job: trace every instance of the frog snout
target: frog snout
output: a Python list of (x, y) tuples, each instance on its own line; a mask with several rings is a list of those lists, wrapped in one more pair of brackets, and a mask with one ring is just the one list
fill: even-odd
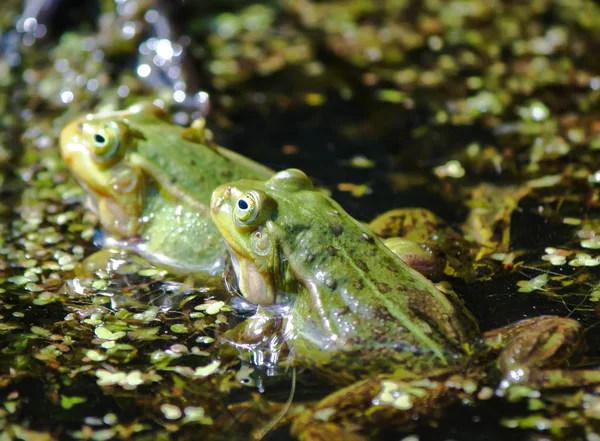
[(59, 142), (61, 155), (66, 164), (70, 167), (72, 163), (76, 160), (77, 153), (81, 150), (80, 139), (82, 132), (82, 124), (78, 121), (73, 121), (62, 129)]

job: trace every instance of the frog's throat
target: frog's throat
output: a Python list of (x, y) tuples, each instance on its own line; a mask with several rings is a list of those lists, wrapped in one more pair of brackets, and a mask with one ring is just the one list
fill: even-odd
[(253, 262), (230, 249), (232, 265), (237, 278), (238, 288), (245, 299), (253, 303), (260, 305), (268, 305), (274, 303), (275, 299), (275, 290), (272, 278), (267, 275), (261, 274), (258, 268)]
[(129, 238), (138, 235), (139, 219), (141, 213), (140, 204), (140, 191), (137, 187), (132, 192), (120, 194), (96, 183), (96, 181), (80, 179), (76, 174), (77, 179), (80, 184), (87, 192), (86, 203), (87, 208), (98, 216), (103, 229), (107, 232), (119, 238)]

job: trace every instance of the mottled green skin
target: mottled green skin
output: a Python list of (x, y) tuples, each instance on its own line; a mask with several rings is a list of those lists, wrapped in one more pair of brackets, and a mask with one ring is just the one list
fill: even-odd
[[(249, 178), (256, 179), (267, 179), (272, 175), (273, 171), (251, 160), (208, 141), (200, 142), (201, 134), (174, 124), (167, 119), (167, 115), (155, 106), (147, 106), (138, 111), (125, 116), (130, 127), (141, 132), (145, 138), (136, 142), (135, 151), (146, 164), (156, 167), (154, 179), (158, 180), (166, 186), (167, 182), (175, 187), (174, 196), (184, 195), (205, 206), (208, 214), (208, 206), (213, 190), (219, 185), (232, 180)], [(94, 116), (94, 120), (99, 121), (103, 116), (99, 114)]]
[[(168, 266), (175, 271), (184, 272), (207, 271), (215, 273), (221, 269), (225, 248), (221, 238), (210, 217), (208, 207), (212, 191), (217, 186), (233, 179), (250, 178), (265, 179), (272, 175), (271, 170), (242, 156), (211, 143), (202, 125), (187, 129), (173, 124), (162, 110), (150, 104), (140, 104), (123, 111), (91, 114), (71, 122), (61, 132), (61, 153), (71, 171), (91, 195), (103, 229), (114, 239), (113, 244), (135, 250), (153, 262)], [(115, 149), (104, 157), (94, 154), (94, 136), (99, 133), (114, 135)]]
[(582, 337), (582, 326), (575, 320), (553, 316), (534, 317), (479, 335), (475, 320), (453, 291), (440, 291), (428, 279), (407, 265), (378, 239), (369, 228), (352, 218), (333, 200), (315, 190), (304, 173), (293, 169), (279, 172), (267, 181), (243, 180), (221, 186), (214, 191), (211, 202), (211, 214), (230, 249), (240, 291), (250, 301), (261, 305), (290, 303), (286, 309), (259, 307), (258, 313), (225, 336), (230, 343), (253, 354), (259, 353), (267, 365), (275, 360), (284, 341), (299, 363), (312, 368), (332, 382), (346, 385), (305, 410), (292, 424), (292, 433), (301, 440), (363, 441), (362, 433), (375, 432), (389, 425), (410, 426), (417, 420), (439, 416), (440, 409), (456, 400), (463, 393), (475, 393), (480, 383), (497, 387), (500, 392), (514, 384), (540, 388), (572, 387), (600, 383), (600, 371), (593, 369), (570, 370), (562, 367), (578, 347)]
[[(215, 222), (238, 259), (253, 261), (263, 276), (277, 291), (293, 294), (295, 298), (287, 320), (286, 340), (302, 363), (326, 371), (337, 371), (336, 381), (348, 382), (375, 372), (393, 373), (399, 378), (421, 376), (425, 373), (462, 364), (469, 354), (469, 344), (478, 333), (475, 321), (453, 292), (444, 294), (422, 275), (405, 264), (376, 237), (368, 227), (354, 219), (330, 198), (315, 190), (302, 171), (291, 170), (279, 173), (266, 182), (244, 180), (220, 187), (213, 195), (212, 211)], [(267, 195), (268, 214), (260, 215), (255, 224), (239, 228), (232, 220), (232, 206), (240, 196), (250, 190), (261, 191)], [(257, 232), (271, 241), (270, 253), (264, 257), (255, 251), (251, 237)], [(252, 293), (242, 293), (252, 302)], [(245, 277), (242, 271), (237, 277)]]

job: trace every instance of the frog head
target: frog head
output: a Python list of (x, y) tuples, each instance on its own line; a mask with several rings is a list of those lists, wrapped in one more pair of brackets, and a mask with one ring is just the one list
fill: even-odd
[(92, 197), (102, 225), (108, 232), (123, 237), (131, 237), (136, 233), (142, 208), (141, 203), (143, 184), (139, 171), (128, 163), (128, 155), (135, 147), (137, 140), (144, 137), (139, 132), (129, 127), (123, 112), (114, 112), (98, 116), (90, 115), (77, 119), (63, 128), (60, 138), (60, 149), (62, 157), (70, 170)]
[(278, 240), (282, 237), (281, 231), (282, 227), (280, 205), (284, 204), (286, 212), (289, 203), (293, 201), (292, 193), (304, 189), (312, 189), (312, 183), (302, 171), (295, 169), (290, 169), (278, 173), (265, 182), (254, 180), (242, 180), (220, 186), (213, 192), (211, 202), (211, 213), (214, 221), (230, 249), (233, 267), (237, 277), (239, 290), (248, 301), (257, 304), (269, 304), (274, 303), (278, 289), (285, 289), (289, 281), (287, 277), (284, 260), (280, 255)]

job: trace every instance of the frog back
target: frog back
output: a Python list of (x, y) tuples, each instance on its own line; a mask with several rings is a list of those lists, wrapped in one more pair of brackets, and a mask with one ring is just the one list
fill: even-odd
[[(357, 362), (352, 375), (361, 370), (367, 375), (370, 369), (393, 372), (399, 369), (416, 373), (458, 364), (469, 353), (468, 344), (478, 333), (476, 321), (453, 292), (443, 293), (421, 274), (406, 265), (394, 254), (365, 226), (348, 215), (335, 201), (314, 191), (295, 192), (293, 198), (279, 197), (276, 234), (289, 270), (302, 287), (294, 307), (295, 345), (297, 354), (322, 368), (326, 364), (332, 369), (350, 370), (347, 363)], [(294, 215), (303, 206), (301, 216)]]
[(184, 138), (185, 129), (165, 121), (161, 118), (141, 114), (140, 119), (130, 117), (128, 122), (132, 128), (140, 131), (145, 138), (139, 140), (135, 151), (130, 158), (133, 165), (140, 167), (154, 179), (163, 190), (177, 198), (186, 197), (200, 202), (205, 206), (209, 203), (211, 194), (215, 187), (223, 183), (239, 179), (266, 179), (272, 175), (272, 171), (258, 163), (219, 146), (207, 145)]

